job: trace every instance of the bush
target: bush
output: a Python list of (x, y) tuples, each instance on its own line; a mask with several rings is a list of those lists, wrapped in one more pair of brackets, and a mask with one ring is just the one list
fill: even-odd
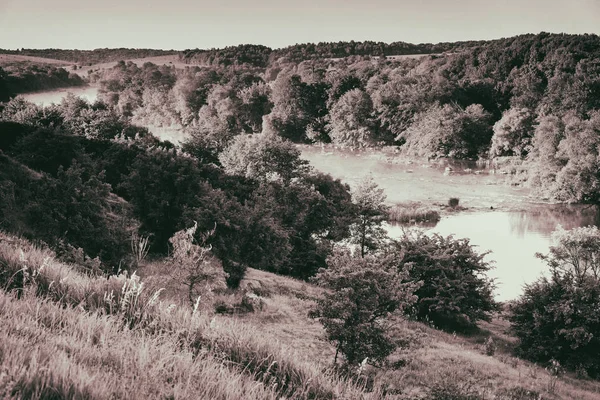
[(597, 274), (600, 254), (600, 237), (598, 229), (594, 228), (577, 228), (570, 231), (559, 230), (552, 235), (556, 245), (551, 247), (549, 256), (539, 256), (547, 261), (551, 271), (551, 276), (541, 278), (536, 282), (526, 286), (523, 294), (510, 308), (509, 319), (515, 334), (519, 339), (518, 351), (520, 355), (533, 361), (545, 363), (555, 360), (565, 367), (593, 377), (600, 377), (600, 280)]
[(484, 274), (492, 268), (484, 259), (485, 254), (477, 254), (467, 239), (455, 239), (451, 236), (445, 237), (437, 234), (429, 236), (421, 232), (414, 233), (408, 232), (399, 240), (392, 244), (389, 250), (395, 257), (395, 262), (398, 268), (410, 267), (410, 278), (415, 282), (422, 282), (422, 286), (414, 293), (418, 296), (417, 302), (408, 310), (416, 319), (433, 323), (436, 327), (448, 330), (462, 331), (474, 328), (478, 320), (490, 320), (490, 313), (498, 309), (498, 305), (494, 302), (492, 293), (494, 288), (493, 281)]
[(448, 206), (452, 208), (454, 208), (458, 207), (459, 203), (459, 198), (458, 198), (453, 197), (448, 200)]
[[(172, 270), (173, 277), (179, 283), (187, 287), (188, 299), (193, 306), (199, 296), (207, 297), (215, 287), (225, 288), (226, 275), (220, 265), (215, 265), (215, 261), (210, 255), (211, 247), (205, 245), (206, 239), (214, 233), (214, 230), (204, 234), (201, 244), (194, 244), (194, 235), (198, 226), (196, 222), (193, 227), (178, 232), (169, 240), (173, 248), (173, 252), (172, 259), (175, 264)], [(198, 288), (204, 284), (203, 289)]]
[(360, 258), (349, 253), (340, 251), (328, 258), (328, 269), (321, 269), (314, 279), (317, 283), (330, 289), (317, 303), (317, 307), (311, 313), (311, 317), (318, 317), (324, 326), (328, 339), (336, 345), (336, 363), (339, 352), (344, 355), (349, 366), (354, 366), (368, 358), (369, 362), (381, 363), (397, 346), (388, 334), (389, 326), (386, 319), (392, 313), (403, 310), (416, 300), (413, 294), (416, 284), (402, 282), (409, 276), (406, 271), (400, 270), (391, 264), (389, 259), (376, 258), (370, 255)]

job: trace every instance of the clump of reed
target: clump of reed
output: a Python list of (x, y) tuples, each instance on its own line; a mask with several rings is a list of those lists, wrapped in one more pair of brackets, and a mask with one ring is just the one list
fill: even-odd
[(412, 223), (437, 223), (440, 219), (440, 215), (438, 211), (430, 207), (418, 202), (409, 202), (407, 203), (399, 203), (391, 207), (388, 212), (388, 221), (405, 224)]

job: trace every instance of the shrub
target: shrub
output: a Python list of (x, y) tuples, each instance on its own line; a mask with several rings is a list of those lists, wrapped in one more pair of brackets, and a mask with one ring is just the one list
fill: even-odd
[(436, 234), (429, 236), (422, 232), (408, 233), (390, 246), (389, 251), (394, 254), (396, 266), (401, 269), (410, 266), (410, 280), (423, 283), (415, 293), (419, 299), (408, 311), (417, 319), (433, 323), (438, 328), (463, 331), (474, 328), (478, 320), (490, 320), (490, 313), (498, 309), (498, 305), (494, 302), (492, 293), (494, 288), (493, 281), (484, 274), (492, 268), (484, 259), (485, 254), (476, 253), (468, 239), (455, 239), (451, 236), (446, 237)]
[(339, 251), (328, 259), (328, 269), (321, 269), (314, 279), (317, 283), (330, 289), (317, 303), (316, 307), (311, 313), (311, 317), (318, 317), (324, 326), (328, 340), (335, 343), (336, 347), (335, 363), (340, 352), (344, 355), (348, 365), (356, 365), (366, 359), (375, 363), (381, 363), (397, 346), (388, 335), (389, 325), (386, 318), (392, 313), (403, 310), (416, 300), (413, 294), (416, 284), (402, 282), (409, 276), (406, 271), (400, 270), (391, 264), (390, 260), (368, 256), (362, 258), (352, 255), (347, 251)]
[[(208, 237), (214, 233), (214, 229), (204, 235), (200, 245), (194, 243), (194, 235), (198, 226), (196, 222), (191, 228), (177, 232), (169, 241), (172, 245), (173, 249), (172, 260), (175, 264), (172, 273), (175, 280), (187, 287), (188, 299), (193, 306), (199, 296), (209, 296), (213, 288), (218, 287), (225, 288), (226, 275), (220, 265), (215, 265), (215, 260), (210, 257), (211, 247), (205, 246), (205, 242)], [(201, 284), (205, 284), (203, 290), (198, 288)]]
[(550, 255), (539, 256), (548, 262), (551, 273), (550, 278), (543, 277), (531, 284), (526, 286), (523, 295), (510, 306), (509, 319), (515, 334), (519, 339), (518, 351), (520, 355), (533, 361), (547, 363), (554, 360), (565, 367), (593, 377), (600, 377), (600, 280), (597, 275), (600, 256), (600, 237), (598, 229), (594, 228), (578, 228), (568, 231), (560, 229), (553, 234), (553, 239), (556, 244), (550, 248)]
[(458, 207), (459, 203), (459, 198), (458, 198), (453, 197), (448, 200), (448, 206), (452, 208), (454, 208)]

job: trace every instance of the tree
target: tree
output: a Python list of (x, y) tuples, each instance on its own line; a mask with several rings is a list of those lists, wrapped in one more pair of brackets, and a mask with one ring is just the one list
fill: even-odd
[(467, 239), (455, 239), (451, 236), (445, 237), (437, 234), (427, 235), (422, 232), (412, 233), (408, 232), (387, 250), (394, 255), (396, 264), (400, 270), (410, 266), (410, 280), (423, 283), (415, 293), (418, 298), (417, 302), (407, 311), (418, 320), (433, 322), (439, 328), (450, 330), (467, 330), (475, 327), (478, 320), (490, 320), (490, 313), (497, 310), (497, 305), (493, 299), (493, 281), (484, 274), (492, 268), (484, 259), (485, 254), (477, 254)]
[(358, 221), (351, 226), (351, 242), (359, 246), (361, 257), (364, 257), (368, 253), (376, 250), (380, 248), (386, 236), (386, 230), (381, 226), (387, 214), (388, 207), (385, 204), (386, 196), (383, 189), (379, 188), (372, 176), (368, 176), (359, 183), (352, 193), (352, 200), (355, 205), (358, 216)]
[(273, 108), (271, 114), (265, 117), (263, 130), (271, 132), (295, 142), (307, 141), (306, 132), (314, 126), (319, 125), (321, 120), (327, 115), (327, 86), (321, 83), (310, 84), (303, 82), (300, 76), (282, 72), (280, 72), (272, 86), (272, 94)]
[(559, 229), (553, 233), (553, 244), (548, 255), (537, 255), (547, 262), (550, 269), (550, 277), (543, 277), (531, 284), (526, 285), (523, 295), (511, 305), (509, 317), (513, 331), (519, 339), (518, 350), (521, 356), (537, 362), (548, 362), (555, 359), (568, 368), (577, 370), (581, 373), (586, 373), (595, 378), (600, 377), (600, 233), (596, 227), (584, 227), (567, 231)]
[(478, 157), (488, 148), (492, 134), (489, 115), (480, 104), (473, 104), (464, 109), (456, 105), (444, 104), (446, 105), (435, 105), (424, 112), (417, 114), (413, 124), (396, 139), (403, 139), (407, 142), (402, 146), (403, 151), (413, 155), (430, 158), (449, 157), (461, 159)]
[(589, 120), (583, 120), (578, 117), (570, 115), (565, 117), (565, 130), (564, 137), (559, 143), (556, 157), (565, 166), (556, 174), (556, 182), (557, 188), (554, 197), (562, 201), (598, 204), (600, 200), (600, 137), (598, 133), (600, 129), (600, 113), (594, 112)]
[(355, 365), (368, 358), (373, 363), (380, 363), (396, 348), (396, 344), (390, 336), (390, 324), (388, 318), (391, 314), (402, 311), (417, 299), (413, 294), (416, 285), (412, 283), (402, 283), (409, 277), (406, 271), (398, 269), (387, 260), (370, 256), (359, 258), (346, 251), (338, 251), (327, 259), (328, 268), (320, 270), (313, 281), (329, 290), (317, 301), (317, 305), (310, 315), (314, 318), (319, 318), (325, 329), (329, 341), (335, 343), (336, 349), (335, 363), (342, 352), (348, 365)]
[(263, 181), (281, 179), (286, 182), (307, 172), (308, 168), (308, 162), (300, 158), (300, 152), (292, 143), (272, 134), (262, 133), (264, 134), (241, 135), (236, 137), (228, 148), (219, 155), (219, 160), (228, 174), (239, 175)]
[(352, 148), (367, 147), (373, 143), (374, 137), (374, 124), (372, 119), (373, 105), (369, 95), (359, 89), (352, 89), (341, 96), (331, 109), (329, 127), (331, 130), (329, 135), (334, 143)]
[(556, 182), (556, 177), (564, 165), (564, 162), (557, 157), (558, 147), (564, 136), (565, 127), (563, 121), (558, 117), (551, 115), (540, 116), (535, 127), (534, 136), (532, 140), (532, 149), (527, 158), (528, 163), (531, 167), (528, 179), (529, 184), (538, 190), (539, 192), (548, 197), (554, 197), (558, 190)]
[(503, 114), (502, 118), (494, 125), (493, 130), (492, 144), (490, 150), (490, 156), (513, 156), (524, 157), (532, 150), (531, 142), (534, 132), (533, 127), (535, 116), (528, 108), (511, 108)]

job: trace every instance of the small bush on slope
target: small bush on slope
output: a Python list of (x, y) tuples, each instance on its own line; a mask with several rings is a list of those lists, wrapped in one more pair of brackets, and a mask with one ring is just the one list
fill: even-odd
[(400, 271), (386, 259), (379, 259), (373, 256), (359, 257), (341, 251), (328, 258), (328, 269), (321, 269), (315, 278), (316, 282), (331, 290), (318, 300), (312, 315), (319, 318), (326, 331), (328, 339), (336, 344), (336, 363), (338, 351), (344, 355), (347, 363), (354, 366), (367, 359), (380, 364), (397, 346), (389, 335), (389, 323), (386, 318), (397, 310), (401, 311), (410, 306), (416, 299), (413, 293), (417, 285), (401, 281), (408, 279), (408, 272), (404, 270)]

